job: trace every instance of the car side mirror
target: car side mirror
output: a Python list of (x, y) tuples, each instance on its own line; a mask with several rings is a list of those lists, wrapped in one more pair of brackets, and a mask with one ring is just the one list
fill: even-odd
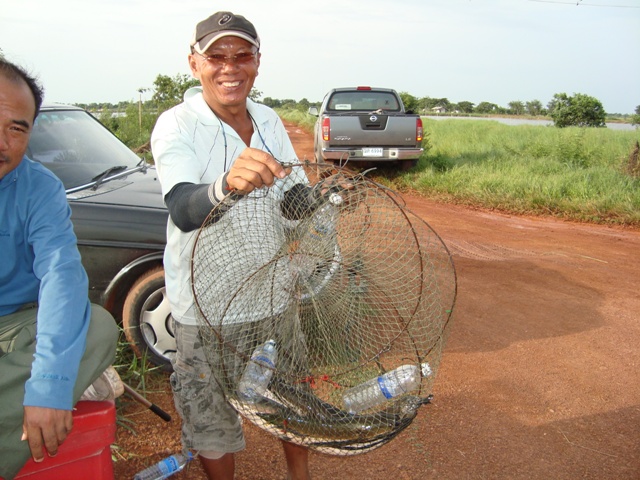
[(314, 116), (318, 116), (319, 114), (318, 108), (314, 106), (315, 107), (309, 107), (308, 112), (309, 114)]

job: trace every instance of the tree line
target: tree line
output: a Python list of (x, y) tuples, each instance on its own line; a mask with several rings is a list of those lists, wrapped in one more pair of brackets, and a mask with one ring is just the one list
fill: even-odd
[[(539, 100), (525, 102), (519, 101), (510, 101), (508, 109), (489, 102), (480, 102), (477, 106), (472, 102), (466, 101), (452, 103), (446, 98), (434, 98), (428, 97), (418, 98), (406, 92), (399, 92), (406, 111), (423, 115), (443, 114), (454, 115), (527, 115), (535, 117), (549, 116), (557, 127), (577, 126), (584, 127), (604, 127), (607, 115), (601, 102), (596, 98), (580, 93), (570, 96), (565, 93), (556, 93), (545, 108)], [(297, 109), (305, 111), (311, 106), (320, 106), (319, 102), (314, 103), (304, 99), (297, 101), (291, 99), (279, 100), (268, 97), (261, 102), (273, 108)], [(636, 106), (636, 119), (633, 119), (634, 124), (640, 124), (640, 106)]]
[[(481, 102), (476, 105), (471, 101), (451, 102), (446, 98), (416, 97), (406, 92), (399, 92), (406, 110), (423, 115), (439, 114), (456, 115), (527, 115), (535, 117), (545, 116), (551, 118), (557, 127), (579, 126), (584, 127), (604, 127), (607, 115), (599, 99), (579, 93), (570, 96), (565, 93), (556, 93), (545, 107), (539, 99), (525, 102), (517, 100), (510, 102), (506, 108), (490, 102)], [(159, 114), (181, 102), (185, 91), (191, 87), (199, 85), (199, 81), (186, 74), (180, 74), (173, 76), (157, 75), (152, 88), (140, 88), (138, 101), (125, 101), (117, 103), (99, 103), (77, 104), (98, 116), (103, 123), (130, 147), (135, 148), (148, 143), (151, 131)], [(319, 107), (321, 102), (312, 102), (305, 98), (300, 100), (286, 99), (262, 98), (262, 93), (254, 88), (249, 97), (272, 108), (300, 110), (306, 112), (310, 106)], [(630, 118), (633, 125), (640, 125), (640, 104)], [(153, 91), (151, 99), (142, 101), (142, 94), (148, 91)]]

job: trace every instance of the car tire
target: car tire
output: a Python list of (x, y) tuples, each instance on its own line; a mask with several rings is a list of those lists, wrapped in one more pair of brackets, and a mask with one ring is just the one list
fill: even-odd
[(123, 324), (125, 335), (135, 353), (139, 358), (144, 359), (166, 371), (172, 371), (171, 360), (175, 355), (176, 347), (171, 318), (171, 313), (165, 287), (164, 272), (162, 266), (148, 271), (135, 282), (126, 297), (123, 309)]

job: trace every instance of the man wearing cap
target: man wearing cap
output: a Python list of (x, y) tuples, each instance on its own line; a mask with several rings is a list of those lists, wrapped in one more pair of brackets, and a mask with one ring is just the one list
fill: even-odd
[[(292, 169), (283, 167), (280, 162), (293, 162), (297, 157), (282, 123), (274, 111), (248, 98), (255, 81), (260, 63), (260, 39), (252, 23), (241, 16), (228, 12), (218, 12), (197, 24), (191, 43), (191, 52), (188, 59), (193, 76), (201, 81), (201, 87), (190, 88), (185, 94), (184, 102), (161, 115), (152, 134), (151, 145), (165, 201), (170, 213), (167, 230), (168, 240), (164, 261), (167, 293), (174, 321), (177, 349), (171, 381), (176, 406), (183, 420), (182, 437), (185, 448), (196, 451), (209, 479), (233, 479), (235, 466), (234, 454), (245, 447), (239, 416), (224, 397), (211, 373), (199, 336), (191, 284), (190, 258), (196, 232), (213, 208), (224, 200), (227, 208), (234, 208), (227, 197), (230, 190), (239, 195), (248, 195), (256, 189), (278, 185), (285, 191)], [(290, 479), (309, 479), (307, 449), (283, 441)]]

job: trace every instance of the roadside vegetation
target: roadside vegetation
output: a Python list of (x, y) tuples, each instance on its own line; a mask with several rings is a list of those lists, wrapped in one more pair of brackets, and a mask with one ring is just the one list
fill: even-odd
[(576, 127), (559, 128), (534, 126), (510, 126), (491, 121), (424, 120), (430, 146), (414, 170), (398, 176), (393, 182), (396, 186), (448, 201), (524, 214), (540, 214), (587, 222), (640, 226), (640, 174), (633, 170), (631, 157), (639, 137), (638, 132)]
[[(607, 115), (597, 99), (581, 94), (556, 94), (545, 108), (538, 99), (528, 102), (512, 101), (506, 109), (485, 101), (475, 106), (472, 102), (451, 103), (445, 98), (417, 98), (405, 92), (400, 92), (407, 109), (424, 114), (432, 114), (434, 108), (441, 108), (452, 115), (508, 115), (552, 119), (555, 127), (529, 126), (509, 126), (490, 120), (423, 119), (425, 128), (424, 153), (415, 169), (401, 173), (391, 168), (381, 168), (369, 174), (379, 181), (399, 190), (412, 192), (444, 201), (523, 214), (550, 215), (569, 220), (640, 227), (640, 166), (638, 162), (638, 145), (640, 130), (626, 131), (601, 128), (606, 121), (621, 120), (640, 125), (640, 106), (636, 107), (634, 115), (614, 119)], [(199, 82), (186, 75), (166, 76), (160, 75), (155, 79), (152, 99), (142, 103), (142, 95), (147, 89), (139, 89), (139, 102), (120, 102), (115, 116), (113, 105), (84, 105), (123, 141), (140, 155), (152, 161), (149, 149), (150, 133), (160, 112), (180, 102), (184, 91)], [(275, 109), (283, 118), (312, 133), (316, 117), (307, 114), (309, 106), (319, 106), (318, 102), (287, 99), (281, 100), (265, 97), (261, 102)], [(262, 93), (254, 89), (250, 98), (260, 100)]]
[[(434, 120), (423, 118), (426, 135), (423, 144), (425, 151), (416, 168), (406, 172), (399, 172), (387, 167), (370, 174), (375, 180), (402, 191), (409, 191), (443, 201), (522, 214), (551, 215), (569, 220), (640, 227), (640, 170), (638, 163), (637, 143), (640, 136), (638, 131), (623, 131), (600, 128), (571, 127), (561, 128), (523, 125), (511, 126), (488, 120)], [(316, 118), (296, 109), (277, 109), (282, 118), (312, 132)]]

